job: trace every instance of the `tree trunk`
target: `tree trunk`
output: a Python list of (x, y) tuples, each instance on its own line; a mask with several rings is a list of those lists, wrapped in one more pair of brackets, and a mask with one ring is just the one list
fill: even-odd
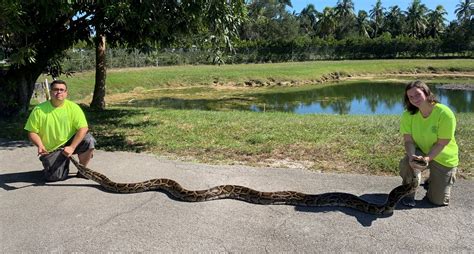
[(101, 34), (102, 35), (97, 35), (96, 42), (96, 66), (95, 81), (95, 85), (92, 102), (91, 101), (90, 107), (97, 110), (104, 110), (105, 108), (106, 79), (106, 39), (105, 35)]
[(13, 68), (6, 71), (0, 69), (0, 91), (1, 89), (0, 98), (0, 118), (7, 118), (19, 115), (26, 115), (28, 112), (31, 97), (33, 93), (35, 83), (41, 72), (41, 68), (29, 65), (30, 66), (22, 66), (18, 68)]

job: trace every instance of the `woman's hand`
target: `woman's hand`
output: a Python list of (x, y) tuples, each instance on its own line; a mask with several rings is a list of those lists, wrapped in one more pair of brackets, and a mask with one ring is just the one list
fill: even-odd
[(412, 155), (410, 156), (409, 157), (409, 164), (412, 169), (420, 170), (421, 171), (425, 170), (428, 166), (429, 162), (429, 157), (427, 157), (428, 159), (422, 156)]

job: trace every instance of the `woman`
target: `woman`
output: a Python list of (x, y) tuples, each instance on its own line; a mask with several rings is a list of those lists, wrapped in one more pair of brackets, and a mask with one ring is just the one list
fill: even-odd
[[(404, 184), (410, 183), (414, 177), (414, 169), (420, 166), (414, 160), (423, 160), (427, 162), (430, 170), (430, 176), (427, 182), (429, 186), (427, 194), (428, 200), (432, 203), (438, 205), (449, 205), (450, 191), (452, 186), (455, 181), (455, 176), (458, 164), (458, 147), (456, 143), (454, 135), (456, 126), (456, 120), (452, 111), (446, 106), (438, 102), (429, 88), (423, 81), (415, 81), (408, 84), (405, 89), (404, 102), (406, 110), (401, 117), (400, 131), (403, 136), (406, 155), (400, 162), (400, 175), (403, 179)], [(402, 200), (403, 204), (410, 206), (415, 206), (415, 192)]]

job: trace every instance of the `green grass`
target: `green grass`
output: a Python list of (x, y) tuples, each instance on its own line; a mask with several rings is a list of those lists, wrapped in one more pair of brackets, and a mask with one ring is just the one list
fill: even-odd
[[(112, 107), (103, 112), (86, 111), (92, 132), (98, 141), (98, 148), (111, 151), (150, 152), (171, 157), (210, 163), (239, 164), (259, 166), (278, 166), (282, 167), (297, 165), (318, 171), (345, 172), (384, 175), (396, 175), (398, 171), (398, 162), (404, 154), (401, 137), (398, 131), (399, 116), (389, 115), (377, 116), (321, 115), (300, 115), (288, 113), (262, 113), (238, 111), (223, 112), (191, 110), (169, 110), (145, 108)], [(457, 114), (458, 128), (456, 136), (460, 149), (460, 160), (459, 173), (462, 178), (473, 178), (474, 160), (472, 153), (474, 147), (474, 114)], [(12, 139), (25, 139), (26, 134), (21, 130), (25, 119), (16, 119), (15, 121), (3, 122), (0, 136)]]
[[(400, 60), (366, 60), (332, 61), (299, 62), (267, 64), (248, 64), (213, 66), (182, 66), (160, 67), (108, 70), (107, 75), (107, 93), (111, 94), (131, 91), (137, 87), (141, 87), (147, 90), (156, 88), (220, 84), (234, 84), (242, 86), (249, 81), (265, 83), (270, 82), (294, 82), (319, 81), (333, 73), (338, 73), (343, 76), (381, 75), (403, 73), (419, 73), (474, 72), (474, 59), (445, 59), (441, 60), (425, 59), (402, 59)], [(77, 73), (71, 77), (63, 77), (70, 85), (71, 99), (81, 99), (92, 94), (94, 83), (94, 72)], [(45, 76), (39, 79), (44, 82)]]

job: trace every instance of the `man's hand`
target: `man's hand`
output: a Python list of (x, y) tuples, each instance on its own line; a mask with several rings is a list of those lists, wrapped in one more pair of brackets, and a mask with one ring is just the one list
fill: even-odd
[(38, 150), (37, 148), (38, 153), (37, 156), (41, 156), (49, 154), (49, 153), (44, 146), (38, 146)]
[(65, 156), (69, 157), (72, 156), (75, 150), (75, 148), (71, 146), (65, 146), (62, 152)]
[(28, 135), (28, 136), (31, 141), (37, 148), (37, 156), (41, 156), (49, 154), (42, 142), (41, 138), (40, 138), (39, 134), (33, 132), (29, 132)]
[(88, 127), (83, 127), (78, 130), (74, 136), (74, 137), (72, 141), (69, 145), (64, 147), (62, 152), (65, 156), (70, 157), (72, 156), (76, 148), (81, 142), (84, 138), (88, 131)]

